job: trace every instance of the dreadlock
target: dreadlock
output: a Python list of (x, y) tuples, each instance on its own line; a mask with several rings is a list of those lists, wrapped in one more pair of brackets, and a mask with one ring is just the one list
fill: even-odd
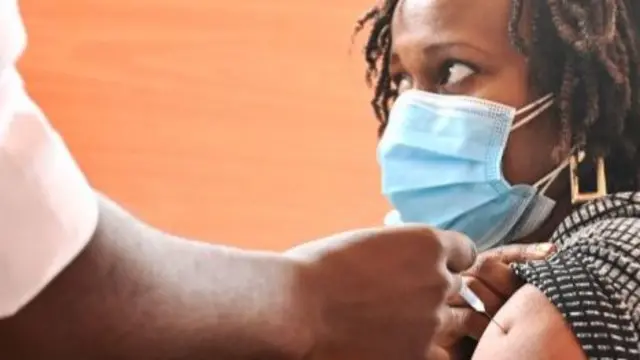
[[(560, 148), (576, 147), (585, 151), (590, 159), (600, 156), (606, 157), (609, 191), (624, 191), (637, 190), (640, 183), (640, 55), (638, 50), (640, 33), (640, 0), (530, 0), (530, 38), (525, 40), (520, 33), (524, 0), (511, 0), (511, 14), (507, 31), (512, 45), (528, 59), (530, 83), (538, 93), (555, 93), (556, 103), (555, 111), (558, 116), (563, 135), (571, 134), (571, 144), (560, 144)], [(390, 27), (392, 18), (400, 0), (382, 0), (381, 4), (374, 6), (357, 21), (355, 34), (370, 24), (371, 29), (364, 48), (364, 55), (367, 66), (366, 77), (369, 86), (373, 87), (374, 95), (371, 104), (380, 124), (379, 133), (383, 132), (387, 122), (390, 108), (398, 93), (399, 80), (391, 77), (389, 70), (392, 41)]]

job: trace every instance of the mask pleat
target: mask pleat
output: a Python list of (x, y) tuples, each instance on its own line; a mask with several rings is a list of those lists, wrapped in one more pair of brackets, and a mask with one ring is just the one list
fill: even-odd
[[(469, 97), (444, 96), (413, 90), (402, 94), (396, 101), (391, 111), (387, 127), (378, 147), (377, 155), (382, 177), (382, 192), (396, 210), (386, 218), (386, 223), (399, 222), (421, 223), (464, 233), (471, 237), (482, 250), (508, 241), (520, 224), (526, 223), (527, 229), (537, 226), (546, 218), (548, 212), (526, 211), (537, 203), (549, 203), (539, 200), (543, 195), (537, 193), (535, 187), (528, 185), (510, 186), (501, 172), (501, 161), (516, 110), (507, 106)], [(540, 217), (523, 219), (523, 214)]]

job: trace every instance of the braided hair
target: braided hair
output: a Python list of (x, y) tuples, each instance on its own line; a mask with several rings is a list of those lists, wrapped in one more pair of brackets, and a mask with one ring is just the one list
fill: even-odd
[[(531, 18), (529, 24), (531, 37), (525, 40), (519, 31), (525, 0), (511, 0), (511, 6), (508, 33), (512, 46), (528, 59), (530, 83), (538, 93), (552, 93), (556, 96), (555, 109), (563, 134), (562, 139), (568, 139), (571, 133), (571, 144), (560, 144), (560, 148), (576, 147), (587, 152), (587, 158), (606, 157), (609, 191), (639, 191), (640, 177), (640, 64), (639, 42), (640, 0), (529, 0)], [(374, 91), (371, 105), (380, 124), (379, 135), (383, 132), (387, 122), (390, 108), (398, 93), (399, 80), (391, 75), (389, 69), (391, 54), (391, 21), (400, 0), (383, 0), (368, 11), (357, 21), (355, 33), (360, 32), (367, 24), (372, 26), (364, 48), (364, 55), (367, 66), (366, 77), (368, 84)]]

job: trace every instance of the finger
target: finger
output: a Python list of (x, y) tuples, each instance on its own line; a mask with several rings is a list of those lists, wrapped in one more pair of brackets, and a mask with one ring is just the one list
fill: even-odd
[(469, 238), (463, 234), (451, 231), (438, 231), (437, 234), (438, 235), (443, 247), (443, 251), (446, 261), (447, 268), (453, 272), (458, 273), (468, 269), (474, 264), (477, 256), (477, 250), (474, 243)]
[(556, 249), (554, 244), (550, 243), (538, 243), (536, 244), (513, 244), (504, 246), (494, 249), (488, 251), (486, 256), (490, 257), (494, 257), (507, 264), (537, 260), (542, 260), (552, 254)]
[(456, 340), (456, 344), (461, 339), (466, 336), (470, 337), (476, 340), (479, 340), (490, 322), (490, 318), (483, 314), (468, 308), (452, 308), (451, 314), (452, 316), (451, 321), (453, 326), (455, 326), (456, 331), (450, 332), (454, 337), (450, 341)]
[[(502, 306), (506, 300), (506, 299), (475, 277), (467, 276), (463, 277), (463, 281), (484, 304), (487, 312), (491, 315), (495, 314)], [(469, 307), (468, 302), (458, 293), (448, 298), (447, 305), (454, 307)]]
[(433, 344), (447, 349), (455, 345), (464, 335), (464, 330), (460, 328), (458, 322), (454, 318), (454, 307), (448, 306), (443, 306), (439, 312), (439, 317), (440, 325), (437, 330), (436, 334), (433, 339)]
[(449, 287), (446, 295), (448, 299), (449, 298), (453, 296), (454, 296), (460, 292), (462, 286), (463, 280), (462, 276), (458, 274), (452, 274), (449, 278)]
[(433, 343), (443, 348), (448, 349), (454, 348), (461, 340), (468, 336), (478, 340), (490, 322), (490, 319), (485, 315), (476, 312), (469, 308), (463, 307), (450, 307), (448, 306), (442, 316), (443, 325), (438, 331)]
[(497, 259), (483, 256), (481, 256), (471, 269), (463, 274), (475, 278), (481, 282), (495, 293), (500, 295), (503, 299), (507, 299), (521, 286), (523, 282), (514, 272), (509, 265)]
[(472, 277), (463, 277), (463, 281), (485, 305), (487, 314), (478, 312), (470, 307), (466, 300), (462, 298), (459, 294), (454, 295), (448, 304), (439, 314), (439, 318), (442, 325), (438, 330), (436, 338), (436, 342), (446, 348), (449, 348), (457, 344), (465, 335), (478, 340), (490, 322), (489, 316), (496, 314), (500, 307), (504, 304), (504, 300), (495, 294), (477, 279)]

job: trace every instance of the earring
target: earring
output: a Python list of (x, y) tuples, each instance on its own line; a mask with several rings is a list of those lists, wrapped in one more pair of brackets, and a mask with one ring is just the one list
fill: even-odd
[(574, 205), (591, 201), (601, 198), (608, 195), (604, 161), (603, 157), (598, 157), (596, 160), (596, 192), (581, 192), (579, 182), (580, 180), (577, 169), (579, 163), (583, 161), (585, 157), (584, 151), (580, 151), (570, 157), (569, 167), (570, 177), (571, 200)]

